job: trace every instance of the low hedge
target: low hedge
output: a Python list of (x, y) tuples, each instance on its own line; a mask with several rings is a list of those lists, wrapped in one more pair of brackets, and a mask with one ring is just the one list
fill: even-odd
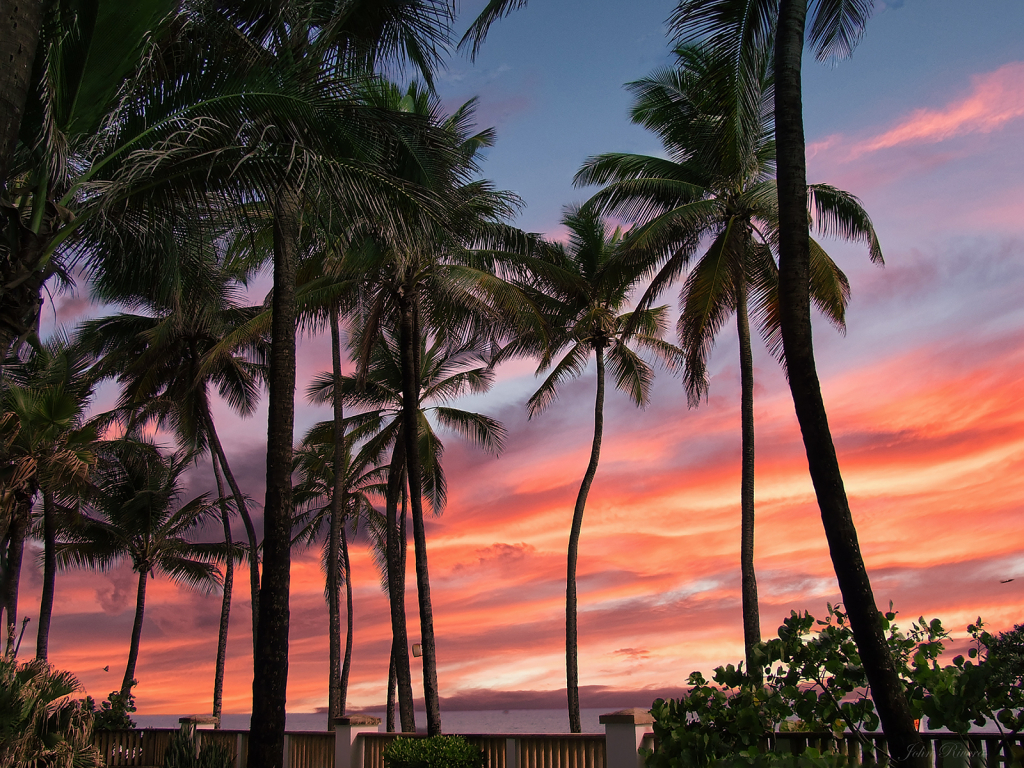
[(388, 768), (483, 768), (485, 758), (483, 753), (475, 746), (467, 742), (463, 737), (454, 735), (441, 735), (422, 739), (397, 738), (386, 745), (383, 751), (384, 765)]

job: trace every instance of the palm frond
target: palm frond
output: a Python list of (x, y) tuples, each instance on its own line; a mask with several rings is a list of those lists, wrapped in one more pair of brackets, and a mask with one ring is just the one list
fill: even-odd
[(565, 382), (579, 377), (585, 371), (591, 349), (589, 345), (583, 342), (574, 343), (555, 366), (535, 393), (528, 399), (527, 408), (529, 419), (540, 413), (552, 403), (557, 397), (559, 386)]
[(871, 262), (882, 265), (884, 261), (878, 240), (870, 218), (857, 197), (827, 184), (808, 185), (808, 203), (816, 231), (827, 237), (837, 237), (852, 241), (864, 242), (868, 245)]
[(497, 455), (502, 451), (507, 432), (501, 422), (481, 414), (440, 406), (430, 410), (442, 427), (457, 433), (479, 446)]
[(699, 260), (685, 282), (681, 292), (682, 311), (677, 326), (680, 344), (685, 356), (684, 384), (691, 407), (697, 405), (706, 394), (709, 384), (706, 363), (718, 332), (735, 309), (736, 272), (735, 233), (728, 227), (718, 235), (706, 254)]
[(653, 372), (648, 364), (643, 361), (641, 357), (622, 343), (615, 343), (607, 351), (607, 361), (618, 389), (627, 394), (636, 406), (644, 409), (649, 401), (650, 389), (653, 378)]

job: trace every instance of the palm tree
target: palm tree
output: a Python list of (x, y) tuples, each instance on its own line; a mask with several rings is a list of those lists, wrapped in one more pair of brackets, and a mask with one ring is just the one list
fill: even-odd
[[(94, 295), (109, 303), (120, 302), (136, 309), (137, 313), (122, 312), (82, 323), (78, 331), (77, 345), (97, 359), (91, 376), (96, 379), (116, 378), (122, 388), (116, 411), (130, 431), (150, 424), (171, 427), (182, 444), (195, 451), (209, 450), (216, 476), (224, 475), (247, 536), (254, 646), (260, 585), (258, 536), (244, 495), (232, 471), (212, 415), (210, 389), (216, 386), (219, 394), (239, 415), (250, 416), (255, 410), (266, 371), (267, 341), (259, 332), (240, 336), (237, 332), (261, 313), (261, 308), (243, 305), (240, 294), (249, 276), (249, 267), (238, 260), (226, 262), (213, 255), (208, 246), (194, 252), (176, 245), (178, 269), (169, 269), (163, 276), (174, 275), (174, 286), (140, 295), (114, 273), (94, 282)], [(234, 573), (225, 586), (225, 602), (229, 606)], [(220, 636), (218, 657), (222, 656), (227, 634)], [(215, 689), (221, 685), (221, 676), (216, 675)], [(214, 709), (220, 709), (215, 696)]]
[[(617, 388), (626, 393), (639, 408), (648, 404), (653, 371), (631, 346), (653, 354), (671, 367), (679, 363), (679, 350), (662, 339), (668, 319), (666, 306), (622, 313), (632, 291), (644, 273), (640, 270), (623, 268), (619, 257), (623, 234), (617, 229), (609, 234), (601, 217), (591, 208), (570, 208), (561, 222), (569, 229), (569, 247), (554, 243), (546, 245), (544, 258), (537, 263), (536, 280), (554, 316), (558, 332), (552, 345), (552, 356), (566, 350), (527, 405), (530, 418), (544, 410), (557, 397), (559, 385), (583, 375), (592, 353), (596, 362), (597, 383), (593, 442), (589, 461), (576, 499), (568, 547), (566, 599), (566, 664), (568, 708), (571, 733), (582, 733), (578, 685), (577, 603), (576, 580), (579, 541), (586, 501), (597, 470), (603, 438), (606, 363), (610, 367)], [(537, 371), (544, 371), (552, 361), (546, 356)]]
[[(359, 522), (380, 517), (370, 501), (370, 495), (379, 495), (383, 492), (382, 479), (386, 470), (366, 463), (372, 458), (362, 453), (359, 462), (353, 461), (352, 450), (353, 436), (346, 436), (342, 448), (342, 462), (337, 462), (337, 444), (334, 439), (334, 421), (319, 423), (307, 434), (296, 454), (296, 468), (301, 479), (295, 489), (296, 507), (304, 511), (296, 519), (302, 526), (295, 538), (310, 544), (322, 537), (323, 529), (327, 529), (322, 560), (326, 578), (325, 595), (329, 608), (330, 661), (328, 714), (330, 720), (345, 713), (353, 643), (353, 597), (350, 562), (346, 529), (350, 526), (357, 531)], [(345, 584), (347, 625), (344, 655), (341, 651), (340, 585)], [(342, 478), (335, 476), (335, 467), (341, 467)], [(340, 390), (331, 400), (341, 400)], [(334, 515), (339, 515), (341, 519), (335, 522)]]
[[(408, 651), (404, 612), (404, 523), (398, 518), (398, 502), (409, 476), (405, 383), (406, 375), (400, 341), (389, 331), (370, 350), (370, 356), (358, 375), (344, 377), (341, 388), (346, 402), (364, 411), (351, 418), (354, 423), (377, 433), (362, 447), (357, 463), (390, 453), (387, 490), (386, 579), (390, 593), (402, 731), (414, 730), (411, 683), (408, 673)], [(447, 482), (442, 463), (444, 445), (431, 424), (431, 420), (493, 452), (500, 452), (506, 432), (500, 423), (484, 415), (450, 407), (446, 403), (467, 393), (482, 393), (490, 388), (494, 373), (484, 362), (474, 341), (455, 348), (436, 342), (428, 347), (426, 338), (422, 336), (417, 351), (419, 392), (413, 403), (415, 422), (414, 451), (421, 470), (421, 495), (426, 495), (435, 514), (440, 514), (447, 502)], [(322, 375), (309, 385), (312, 402), (325, 402), (334, 397), (333, 381)], [(424, 601), (418, 560), (417, 580), (421, 610), (421, 633), (424, 626), (422, 608)], [(410, 490), (410, 502), (416, 493)]]
[(43, 562), (44, 568), (35, 657), (43, 661), (47, 658), (48, 638), (55, 588), (55, 543), (59, 518), (73, 512), (80, 496), (87, 488), (92, 467), (96, 462), (95, 448), (99, 440), (99, 419), (86, 420), (85, 416), (92, 394), (92, 388), (85, 376), (86, 360), (73, 349), (65, 336), (58, 334), (27, 361), (8, 370), (8, 381), (0, 398), (5, 416), (0, 432), (6, 445), (9, 464), (5, 479), (5, 502), (16, 514), (16, 523), (9, 542), (10, 565), (5, 575), (5, 606), (8, 613), (8, 653), (13, 650), (13, 625), (16, 620), (20, 569), (25, 538), (28, 532), (33, 499), (41, 492), (42, 498), (40, 526), (44, 545)]
[[(324, 318), (330, 327), (333, 387), (331, 434), (333, 465), (330, 474), (334, 485), (329, 491), (322, 489), (329, 502), (328, 533), (325, 551), (326, 591), (329, 613), (330, 638), (328, 724), (345, 713), (352, 644), (352, 596), (345, 529), (347, 493), (346, 483), (351, 481), (351, 450), (345, 435), (344, 406), (342, 395), (342, 311), (351, 300), (355, 282), (345, 273), (344, 252), (349, 245), (344, 236), (325, 227), (309, 230), (321, 236), (298, 271), (298, 302), (301, 319), (314, 326)], [(347, 632), (344, 661), (342, 657), (340, 634), (340, 578), (341, 573), (344, 577), (347, 597)], [(307, 470), (323, 472), (323, 468), (307, 464)], [(306, 482), (316, 482), (307, 475)]]
[[(704, 38), (730, 60), (735, 71), (743, 73), (751, 56), (759, 49), (774, 45), (775, 88), (774, 93), (775, 132), (778, 160), (780, 328), (790, 387), (808, 458), (808, 464), (839, 585), (880, 718), (895, 761), (924, 765), (924, 750), (883, 631), (882, 618), (876, 604), (859, 545), (827, 419), (813, 355), (809, 290), (811, 269), (805, 146), (803, 127), (801, 71), (808, 7), (807, 0), (681, 0), (671, 20), (672, 27), (681, 41)], [(819, 59), (849, 55), (858, 41), (872, 9), (871, 0), (824, 0), (816, 4), (807, 38)]]
[[(260, 614), (254, 662), (254, 700), (249, 765), (279, 765), (282, 759), (287, 668), (288, 605), (292, 502), (291, 477), (295, 379), (295, 275), (300, 249), (304, 202), (324, 193), (340, 210), (376, 217), (381, 223), (393, 224), (386, 178), (379, 166), (371, 167), (396, 122), (379, 113), (353, 109), (352, 74), (364, 75), (376, 65), (403, 57), (429, 76), (448, 37), (449, 5), (439, 0), (413, 0), (384, 4), (366, 1), (340, 6), (306, 0), (295, 0), (271, 5), (220, 6), (232, 30), (229, 39), (241, 56), (230, 65), (280, 81), (284, 72), (297, 74), (299, 93), (316, 92), (320, 102), (298, 120), (284, 121), (274, 114), (257, 123), (261, 147), (253, 165), (265, 167), (262, 178), (271, 180), (263, 196), (274, 218), (274, 284), (268, 384), (269, 402), (263, 579), (261, 583)], [(392, 185), (391, 189), (405, 195), (405, 185)]]
[[(531, 239), (504, 223), (519, 203), (514, 195), (494, 191), (487, 182), (467, 180), (476, 169), (475, 154), (494, 139), (491, 130), (471, 135), (472, 102), (463, 106), (447, 119), (442, 119), (437, 102), (415, 85), (404, 95), (395, 87), (382, 86), (369, 99), (375, 106), (396, 108), (422, 116), (442, 129), (431, 175), (420, 157), (401, 147), (391, 161), (396, 175), (408, 181), (423, 184), (452, 201), (445, 222), (428, 219), (410, 205), (402, 208), (408, 232), (398, 239), (366, 223), (366, 245), (349, 253), (349, 268), (362, 279), (358, 309), (364, 319), (358, 356), (359, 374), (366, 370), (373, 345), (385, 331), (397, 345), (402, 374), (403, 436), (414, 536), (428, 730), (433, 735), (441, 729), (432, 615), (422, 502), (428, 478), (416, 442), (418, 433), (416, 404), (422, 389), (420, 350), (425, 333), (458, 351), (468, 338), (479, 338), (485, 324), (491, 337), (506, 332), (515, 322), (528, 323), (536, 319), (520, 290), (494, 274), (502, 253), (528, 247)], [(396, 529), (391, 513), (396, 504), (401, 480), (392, 473), (394, 481), (389, 503), (389, 552), (397, 556), (398, 546), (392, 546)], [(393, 455), (391, 467), (398, 466)]]
[[(216, 720), (216, 727), (220, 728), (223, 698), (223, 683), (226, 669), (227, 643), (229, 629), (231, 601), (233, 589), (234, 569), (233, 557), (228, 555), (225, 559), (225, 565), (222, 584), (222, 597), (221, 610), (218, 627), (218, 635), (212, 708), (211, 714)], [(230, 551), (234, 548), (229, 509), (226, 500), (221, 468), (218, 460), (214, 459), (212, 463), (218, 497), (217, 501), (220, 512), (225, 545)], [(251, 556), (248, 561), (253, 562)]]
[[(689, 266), (693, 265), (682, 291), (678, 330), (686, 361), (684, 380), (691, 407), (697, 405), (708, 393), (707, 361), (717, 334), (732, 313), (736, 314), (740, 353), (742, 434), (741, 506), (741, 566), (744, 638), (747, 672), (756, 675), (761, 666), (754, 658), (760, 630), (754, 562), (754, 458), (753, 371), (749, 319), (752, 314), (773, 353), (779, 355), (778, 275), (773, 253), (778, 239), (778, 216), (771, 115), (772, 77), (770, 50), (764, 49), (760, 58), (751, 57), (749, 77), (739, 81), (723, 57), (707, 47), (683, 46), (676, 49), (677, 65), (629, 85), (636, 96), (632, 120), (655, 131), (662, 139), (668, 159), (628, 154), (608, 154), (589, 159), (576, 177), (577, 183), (611, 183), (590, 201), (600, 209), (643, 222), (628, 237), (629, 258), (660, 266), (638, 306), (646, 306)], [(882, 264), (882, 256), (871, 221), (854, 196), (820, 183), (809, 190), (819, 232), (867, 242), (872, 260)], [(829, 321), (843, 331), (850, 286), (844, 274), (818, 243), (812, 241), (811, 297)], [(712, 244), (699, 257), (697, 244), (709, 238)]]
[(195, 453), (183, 450), (165, 458), (152, 444), (125, 441), (117, 450), (115, 458), (101, 470), (96, 492), (89, 500), (93, 515), (83, 516), (82, 526), (61, 531), (57, 561), (64, 567), (92, 567), (107, 570), (127, 560), (138, 575), (137, 601), (128, 659), (120, 693), (126, 698), (134, 684), (144, 615), (147, 581), (161, 571), (175, 581), (190, 587), (210, 591), (220, 582), (213, 561), (228, 554), (223, 544), (202, 544), (191, 541), (189, 537), (214, 510), (204, 494), (180, 505), (182, 475), (194, 463)]

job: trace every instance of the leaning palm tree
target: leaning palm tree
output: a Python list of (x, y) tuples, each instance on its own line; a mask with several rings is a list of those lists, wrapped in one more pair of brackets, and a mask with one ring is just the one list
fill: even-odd
[[(112, 274), (102, 281), (94, 280), (94, 295), (109, 303), (119, 302), (137, 311), (123, 312), (82, 323), (77, 334), (77, 345), (96, 359), (91, 375), (93, 379), (115, 378), (122, 387), (115, 413), (130, 432), (152, 424), (171, 428), (181, 444), (201, 452), (208, 450), (218, 486), (225, 481), (246, 534), (253, 637), (255, 646), (259, 591), (259, 541), (246, 498), (237, 481), (216, 428), (212, 407), (211, 387), (242, 417), (254, 413), (265, 376), (267, 345), (265, 334), (251, 333), (238, 340), (234, 334), (260, 314), (260, 308), (247, 306), (240, 299), (250, 270), (242, 261), (218, 258), (202, 240), (196, 249), (176, 245), (176, 267), (167, 270), (163, 278), (173, 277), (174, 288), (156, 290), (152, 284), (141, 296), (136, 287)], [(214, 683), (213, 715), (220, 717), (234, 565), (229, 558), (225, 565), (223, 600)], [(226, 544), (232, 544), (228, 507), (221, 501), (222, 519)], [(218, 498), (224, 499), (224, 489), (218, 487)]]
[(58, 563), (64, 567), (90, 567), (107, 570), (127, 561), (138, 576), (136, 608), (128, 658), (120, 692), (126, 698), (134, 684), (144, 616), (147, 584), (150, 577), (162, 572), (178, 583), (206, 591), (214, 589), (219, 582), (215, 560), (228, 554), (223, 544), (195, 543), (190, 537), (214, 511), (205, 494), (181, 504), (182, 476), (194, 463), (195, 453), (184, 450), (165, 457), (152, 444), (126, 440), (116, 447), (111, 461), (100, 471), (95, 493), (90, 498), (91, 515), (85, 515), (80, 526), (62, 531), (57, 549)]
[[(679, 338), (686, 360), (684, 379), (691, 407), (697, 405), (708, 394), (707, 358), (724, 323), (735, 313), (740, 352), (742, 436), (741, 505), (741, 568), (744, 638), (747, 672), (756, 675), (761, 667), (754, 657), (760, 634), (754, 555), (754, 458), (753, 369), (749, 317), (754, 317), (773, 354), (780, 355), (777, 269), (774, 254), (778, 240), (778, 215), (771, 114), (772, 74), (770, 51), (750, 60), (746, 77), (738, 78), (721, 55), (706, 47), (685, 46), (675, 49), (676, 65), (628, 85), (635, 95), (632, 119), (660, 135), (668, 158), (611, 153), (588, 159), (576, 177), (577, 183), (607, 183), (590, 204), (640, 223), (628, 237), (629, 260), (647, 264), (655, 274), (639, 305), (644, 307), (690, 267), (680, 298)], [(882, 255), (871, 221), (855, 197), (825, 184), (809, 187), (817, 231), (867, 243), (872, 261), (882, 264)], [(817, 242), (812, 241), (811, 297), (829, 322), (843, 331), (850, 286), (844, 274)], [(711, 241), (703, 252), (696, 244)]]
[[(924, 752), (894, 661), (883, 632), (881, 618), (863, 560), (827, 418), (813, 354), (810, 307), (811, 251), (808, 222), (808, 193), (802, 109), (801, 68), (809, 4), (806, 0), (680, 0), (669, 24), (680, 42), (703, 40), (723, 53), (736, 73), (744, 73), (759, 49), (773, 47), (775, 77), (774, 100), (775, 130), (778, 158), (779, 247), (779, 324), (790, 387), (807, 454), (809, 467), (838, 582), (884, 730), (896, 760), (924, 764)], [(872, 9), (872, 0), (822, 0), (811, 6), (810, 29), (806, 37), (819, 60), (848, 56), (859, 41)]]
[(558, 331), (551, 346), (554, 357), (565, 351), (556, 364), (545, 356), (537, 373), (551, 366), (551, 371), (526, 405), (531, 419), (554, 401), (561, 385), (584, 374), (592, 353), (596, 364), (596, 393), (594, 431), (590, 457), (574, 506), (568, 549), (566, 591), (566, 667), (568, 708), (571, 733), (582, 732), (579, 697), (576, 576), (579, 543), (586, 502), (598, 468), (603, 436), (606, 365), (611, 368), (616, 387), (627, 394), (639, 408), (647, 405), (654, 371), (632, 347), (653, 354), (671, 368), (680, 363), (680, 351), (662, 338), (667, 326), (667, 307), (646, 308), (632, 312), (622, 312), (644, 271), (624, 267), (619, 256), (623, 241), (621, 229), (609, 233), (601, 217), (592, 209), (569, 208), (562, 221), (569, 231), (569, 247), (556, 243), (546, 245), (544, 257), (535, 263), (535, 279)]

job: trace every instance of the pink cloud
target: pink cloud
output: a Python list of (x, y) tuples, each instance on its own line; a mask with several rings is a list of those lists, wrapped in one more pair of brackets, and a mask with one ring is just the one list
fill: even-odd
[[(906, 144), (933, 143), (971, 133), (986, 133), (999, 129), (1009, 122), (1024, 116), (1024, 62), (1012, 62), (990, 73), (973, 76), (971, 93), (938, 109), (918, 109), (894, 127), (877, 136), (859, 142), (850, 149), (850, 160), (863, 154)], [(832, 140), (825, 140), (823, 148), (828, 148)]]

